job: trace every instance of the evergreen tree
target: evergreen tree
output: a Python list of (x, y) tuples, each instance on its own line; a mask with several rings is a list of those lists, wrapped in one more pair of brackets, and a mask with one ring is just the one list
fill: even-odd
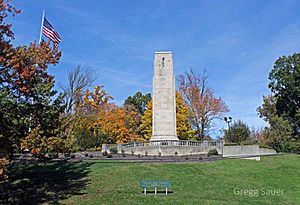
[(148, 103), (151, 99), (151, 95), (152, 94), (148, 93), (144, 95), (142, 92), (138, 91), (132, 96), (127, 97), (127, 98), (124, 103), (124, 106), (129, 105), (133, 105), (138, 111), (140, 115), (143, 115), (146, 109)]
[(240, 120), (236, 121), (238, 122), (234, 122), (232, 126), (227, 130), (225, 130), (225, 132), (224, 139), (227, 141), (225, 142), (234, 143), (240, 144), (240, 143), (245, 141), (249, 139), (250, 137), (251, 132), (247, 124), (244, 122)]

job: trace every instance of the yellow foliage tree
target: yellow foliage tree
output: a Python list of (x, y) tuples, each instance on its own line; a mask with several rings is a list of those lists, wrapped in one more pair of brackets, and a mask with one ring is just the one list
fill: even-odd
[(152, 100), (150, 100), (147, 105), (147, 109), (145, 111), (143, 116), (142, 116), (140, 128), (141, 128), (142, 139), (147, 141), (150, 140), (150, 139), (152, 135)]
[(188, 116), (188, 109), (184, 102), (180, 93), (180, 92), (177, 91), (176, 94), (176, 122), (177, 136), (182, 140), (192, 139), (196, 139), (195, 135), (195, 131), (191, 129), (191, 124), (189, 123)]
[(73, 126), (72, 130), (74, 134), (76, 140), (76, 144), (81, 148), (86, 148), (94, 146), (96, 143), (96, 136), (95, 132), (99, 129), (97, 122), (99, 116), (105, 116), (105, 112), (109, 109), (110, 105), (109, 101), (113, 98), (104, 90), (103, 86), (96, 86), (93, 91), (87, 90), (83, 93), (79, 93), (78, 99), (80, 99), (75, 106), (75, 114), (73, 117)]
[[(195, 139), (195, 131), (191, 129), (191, 125), (189, 124), (188, 117), (188, 109), (184, 103), (184, 102), (179, 92), (176, 92), (176, 123), (177, 135), (181, 140), (194, 139)], [(143, 140), (148, 140), (151, 138), (152, 134), (152, 100), (150, 100), (147, 106), (147, 109), (142, 117), (142, 121), (141, 126), (140, 125)]]

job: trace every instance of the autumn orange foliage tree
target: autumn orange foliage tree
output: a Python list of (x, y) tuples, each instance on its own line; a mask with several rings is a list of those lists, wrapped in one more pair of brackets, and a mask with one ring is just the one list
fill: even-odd
[(132, 129), (135, 117), (138, 114), (134, 111), (132, 111), (126, 110), (113, 104), (110, 104), (109, 109), (108, 109), (104, 112), (100, 112), (95, 123), (95, 124), (99, 126), (102, 133), (103, 132), (106, 136), (110, 136), (109, 137), (108, 143), (125, 143), (131, 141), (135, 141), (137, 140), (139, 136), (137, 135), (136, 130)]
[(77, 139), (77, 143), (82, 149), (95, 146), (97, 142), (97, 137), (99, 137), (99, 143), (124, 143), (130, 141), (135, 141), (139, 139), (138, 130), (137, 128), (140, 120), (140, 116), (138, 112), (135, 107), (128, 105), (123, 106), (125, 107), (120, 107), (109, 101), (113, 98), (104, 90), (103, 86), (96, 86), (94, 91), (87, 90), (82, 94), (80, 102), (76, 105), (76, 119), (75, 134)]
[(209, 88), (207, 84), (208, 82), (208, 78), (205, 72), (202, 75), (198, 75), (195, 71), (191, 69), (191, 70), (182, 75), (179, 76), (179, 90), (189, 111), (188, 113), (190, 122), (192, 123), (194, 129), (196, 130), (200, 140), (204, 139), (205, 135), (210, 129), (212, 125), (213, 120), (220, 118), (222, 114), (229, 111), (229, 109), (221, 98), (216, 98), (211, 88)]

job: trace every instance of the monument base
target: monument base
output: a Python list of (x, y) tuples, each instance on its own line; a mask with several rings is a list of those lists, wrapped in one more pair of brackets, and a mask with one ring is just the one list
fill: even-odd
[(162, 135), (158, 135), (156, 136), (152, 136), (150, 140), (150, 142), (153, 141), (164, 141), (173, 140), (171, 141), (175, 140), (179, 140), (180, 139), (176, 136), (170, 136)]
[(157, 141), (131, 142), (125, 144), (121, 144), (117, 145), (117, 153), (120, 154), (141, 155), (150, 156), (182, 156), (191, 155), (208, 154), (209, 150), (216, 149), (220, 155), (223, 153), (223, 141), (206, 141), (200, 142), (202, 141), (182, 140), (168, 140), (170, 141), (162, 140)]

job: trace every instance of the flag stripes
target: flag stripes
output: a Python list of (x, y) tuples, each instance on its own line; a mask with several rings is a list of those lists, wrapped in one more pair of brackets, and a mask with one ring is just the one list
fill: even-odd
[(52, 25), (48, 22), (46, 18), (44, 18), (42, 33), (48, 38), (56, 45), (61, 42), (61, 40), (60, 36), (56, 31)]

